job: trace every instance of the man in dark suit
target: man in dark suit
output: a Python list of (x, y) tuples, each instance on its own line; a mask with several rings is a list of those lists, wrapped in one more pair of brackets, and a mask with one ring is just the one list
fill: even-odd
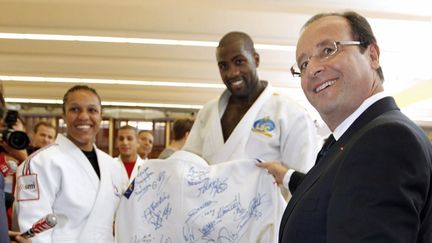
[(313, 17), (304, 25), (297, 47), (296, 57), (297, 63), (292, 69), (293, 74), (301, 77), (301, 86), (310, 103), (316, 108), (332, 132), (332, 136), (321, 152), (316, 164), (304, 177), (297, 187), (281, 221), (279, 242), (296, 243), (425, 243), (432, 243), (432, 145), (421, 129), (400, 112), (393, 98), (383, 92), (383, 75), (379, 62), (380, 51), (372, 30), (366, 19), (354, 12), (320, 14)]

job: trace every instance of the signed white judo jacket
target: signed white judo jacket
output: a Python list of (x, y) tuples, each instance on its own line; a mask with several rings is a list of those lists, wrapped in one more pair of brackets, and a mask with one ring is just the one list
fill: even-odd
[(265, 171), (255, 166), (254, 162), (250, 160), (239, 160), (210, 166), (200, 157), (192, 153), (184, 151), (178, 151), (165, 160), (148, 160), (139, 170), (137, 175), (122, 198), (116, 219), (116, 240), (121, 243), (138, 242), (158, 243), (163, 242), (195, 242), (268, 243), (277, 242), (280, 219), (286, 204), (272, 176)]

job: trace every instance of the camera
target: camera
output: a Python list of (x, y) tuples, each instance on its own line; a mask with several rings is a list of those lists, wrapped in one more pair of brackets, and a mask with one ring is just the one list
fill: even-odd
[(29, 138), (25, 132), (21, 131), (16, 131), (13, 129), (13, 125), (17, 122), (18, 118), (18, 111), (14, 110), (8, 110), (3, 120), (3, 122), (5, 126), (4, 128), (0, 129), (0, 139), (7, 143), (11, 148), (19, 150), (25, 149), (28, 145), (30, 141)]

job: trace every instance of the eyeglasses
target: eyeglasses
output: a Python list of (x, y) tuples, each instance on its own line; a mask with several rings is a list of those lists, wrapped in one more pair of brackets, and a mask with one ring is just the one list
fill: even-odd
[(322, 45), (315, 49), (314, 50), (312, 55), (310, 56), (305, 60), (300, 62), (293, 65), (290, 70), (292, 75), (295, 77), (301, 77), (301, 76), (306, 70), (310, 61), (313, 57), (315, 57), (319, 60), (327, 59), (335, 55), (339, 52), (341, 44), (342, 45), (359, 45), (363, 44), (359, 41), (351, 41), (347, 40), (349, 41), (336, 41), (322, 44)]

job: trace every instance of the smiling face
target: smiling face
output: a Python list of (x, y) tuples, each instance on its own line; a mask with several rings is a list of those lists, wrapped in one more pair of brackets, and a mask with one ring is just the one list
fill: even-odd
[(101, 107), (99, 99), (95, 94), (88, 90), (77, 90), (68, 94), (64, 108), (64, 118), (67, 125), (67, 136), (76, 146), (85, 151), (91, 151), (93, 147), (92, 145), (99, 130), (101, 119)]
[(123, 129), (119, 129), (118, 132), (117, 137), (117, 141), (118, 147), (122, 161), (135, 161), (137, 157), (138, 146), (138, 141), (136, 131), (133, 129), (125, 128)]
[[(377, 74), (376, 69), (380, 67), (378, 62), (379, 54), (379, 50), (377, 44), (370, 44), (363, 53), (358, 46), (351, 45), (349, 46), (340, 46), (339, 51), (334, 55), (327, 59), (319, 59), (313, 56), (301, 77), (301, 86), (308, 100), (318, 111), (323, 119), (332, 131), (361, 105), (364, 100), (376, 93), (383, 90), (381, 82)], [(313, 54), (315, 49), (320, 47), (329, 42), (344, 40), (353, 40), (349, 23), (345, 18), (338, 16), (327, 16), (314, 21), (305, 28), (298, 42), (297, 46), (296, 59), (297, 63), (302, 63)]]
[(237, 38), (232, 38), (226, 41), (217, 48), (217, 52), (216, 54), (218, 66), (221, 78), (228, 89), (234, 97), (247, 98), (253, 94), (258, 88), (259, 79), (256, 70), (259, 64), (259, 55), (253, 51), (252, 47), (246, 43), (243, 39)]
[(151, 133), (146, 131), (143, 131), (139, 133), (138, 138), (139, 147), (138, 148), (138, 154), (139, 154), (141, 158), (146, 159), (151, 152), (152, 151), (154, 138), (152, 134)]

